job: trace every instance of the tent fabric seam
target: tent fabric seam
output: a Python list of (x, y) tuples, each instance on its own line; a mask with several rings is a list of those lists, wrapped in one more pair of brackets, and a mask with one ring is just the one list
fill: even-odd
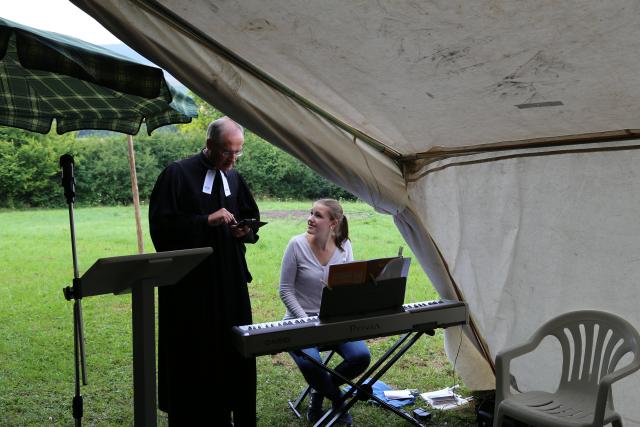
[[(582, 154), (615, 151), (628, 151), (640, 149), (640, 145), (627, 145), (629, 146), (617, 147), (578, 148), (574, 149), (560, 150), (531, 153), (522, 153), (500, 156), (491, 158), (453, 162), (430, 169), (423, 172), (414, 177), (409, 178), (405, 175), (406, 182), (415, 182), (432, 173), (438, 172), (453, 167), (464, 166), (508, 160), (519, 158), (537, 157), (573, 154)], [(464, 154), (459, 154), (453, 157), (460, 157), (478, 154), (483, 154), (478, 152)], [(427, 163), (421, 167), (426, 167), (431, 163)], [(432, 162), (440, 161), (446, 159), (439, 159)]]
[(597, 143), (640, 138), (640, 129), (619, 129), (621, 130), (607, 131), (595, 133), (577, 134), (555, 137), (550, 137), (520, 140), (497, 142), (474, 145), (455, 148), (446, 148), (439, 146), (432, 147), (429, 151), (419, 152), (414, 154), (404, 155), (400, 157), (399, 162), (406, 162), (424, 160), (428, 161), (432, 159), (439, 160), (459, 154), (462, 155), (475, 154), (487, 152), (521, 149), (546, 148), (560, 146)]

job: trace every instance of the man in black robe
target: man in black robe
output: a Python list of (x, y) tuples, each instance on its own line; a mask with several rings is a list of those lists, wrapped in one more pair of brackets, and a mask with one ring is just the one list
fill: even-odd
[(240, 219), (252, 218), (259, 219), (259, 209), (245, 181), (233, 167), (242, 150), (244, 140), (242, 127), (227, 117), (211, 122), (207, 134), (206, 147), (197, 155), (170, 164), (159, 176), (150, 198), (149, 219), (151, 237), (157, 251), (163, 251), (212, 246), (214, 253), (174, 286), (159, 287), (159, 338), (158, 342), (159, 408), (168, 413), (170, 424), (176, 426), (206, 425), (230, 426), (232, 417), (236, 427), (256, 425), (256, 371), (255, 358), (243, 358), (231, 345), (231, 330), (233, 326), (253, 323), (247, 285), (252, 280), (245, 259), (245, 243), (256, 243), (258, 231), (235, 225)]

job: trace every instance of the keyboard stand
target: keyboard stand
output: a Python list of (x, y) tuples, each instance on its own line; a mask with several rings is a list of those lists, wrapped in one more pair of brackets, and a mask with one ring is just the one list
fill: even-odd
[[(434, 335), (434, 329), (426, 327), (414, 332), (406, 333), (382, 356), (361, 376), (359, 381), (355, 383), (349, 380), (339, 373), (323, 364), (312, 357), (301, 351), (296, 351), (296, 354), (300, 355), (320, 368), (339, 378), (345, 383), (351, 386), (350, 390), (341, 398), (341, 405), (339, 410), (329, 409), (314, 425), (314, 427), (322, 426), (326, 422), (325, 426), (331, 426), (359, 400), (373, 400), (379, 404), (382, 408), (391, 411), (401, 417), (415, 426), (424, 427), (424, 425), (404, 411), (395, 408), (373, 394), (372, 388), (373, 384), (397, 362), (415, 343), (423, 334)], [(367, 378), (372, 378), (367, 384), (364, 384)]]

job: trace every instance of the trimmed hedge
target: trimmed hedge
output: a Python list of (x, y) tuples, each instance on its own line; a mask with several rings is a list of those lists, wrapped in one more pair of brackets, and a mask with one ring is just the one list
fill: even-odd
[[(110, 133), (78, 138), (75, 134), (55, 135), (40, 135), (15, 129), (0, 128), (0, 208), (38, 207), (59, 207), (65, 204), (60, 182), (59, 157), (66, 152), (74, 155), (75, 167), (77, 203), (81, 205), (103, 205), (126, 204), (131, 202), (131, 188), (128, 161), (126, 135)], [(332, 184), (286, 153), (247, 131), (245, 135), (245, 155), (239, 159), (237, 166), (257, 197), (284, 199), (314, 199), (324, 197), (355, 199), (352, 194)], [(198, 152), (204, 144), (204, 136), (196, 136), (195, 132), (184, 133), (156, 131), (152, 136), (135, 136), (134, 140), (138, 186), (141, 200), (148, 199), (158, 175), (165, 166), (174, 161)]]

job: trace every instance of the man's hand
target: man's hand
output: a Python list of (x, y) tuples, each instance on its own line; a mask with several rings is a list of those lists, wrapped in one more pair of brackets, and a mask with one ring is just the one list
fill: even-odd
[(208, 216), (208, 224), (211, 226), (215, 226), (223, 224), (231, 224), (236, 222), (233, 214), (224, 208), (222, 208)]
[(250, 229), (250, 227), (249, 226), (239, 227), (236, 225), (231, 225), (230, 228), (232, 235), (236, 238), (242, 238), (249, 233)]

